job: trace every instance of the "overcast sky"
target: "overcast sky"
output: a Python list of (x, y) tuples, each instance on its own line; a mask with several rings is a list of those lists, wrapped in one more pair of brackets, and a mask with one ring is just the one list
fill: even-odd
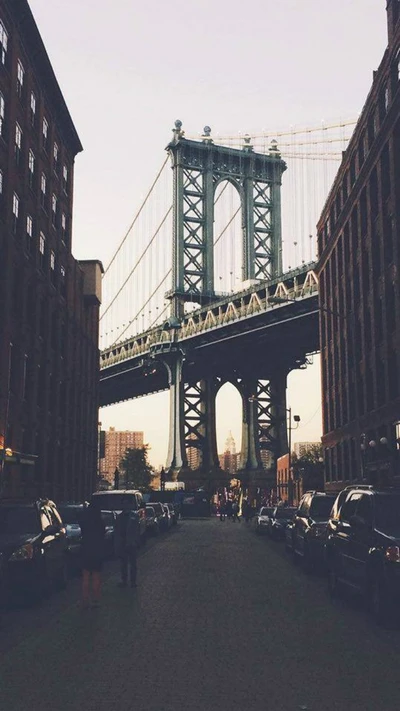
[[(163, 160), (165, 144), (170, 140), (174, 119), (181, 118), (188, 133), (198, 133), (207, 123), (218, 133), (259, 131), (263, 128), (286, 129), (292, 125), (314, 125), (323, 120), (358, 116), (387, 43), (385, 0), (249, 0), (245, 3), (225, 0), (138, 2), (134, 0), (29, 0), (58, 79), (84, 147), (76, 162), (73, 252), (77, 259), (99, 258), (107, 265)], [(155, 466), (165, 462), (169, 410), (167, 393), (102, 410), (100, 418), (106, 427), (113, 425), (120, 429), (143, 430), (151, 448), (150, 459)], [(321, 432), (319, 369), (315, 366), (290, 376), (288, 404), (303, 418), (293, 440), (319, 439)], [(240, 448), (240, 416), (237, 399), (226, 391), (217, 402), (220, 450), (231, 429)]]

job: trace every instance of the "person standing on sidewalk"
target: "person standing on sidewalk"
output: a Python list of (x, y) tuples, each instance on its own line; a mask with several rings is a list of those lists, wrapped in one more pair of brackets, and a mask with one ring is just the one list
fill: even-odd
[(104, 558), (105, 546), (105, 526), (101, 516), (101, 511), (95, 504), (91, 504), (83, 511), (80, 521), (82, 540), (82, 605), (84, 608), (91, 607), (97, 607), (100, 601), (101, 583), (101, 571)]
[(139, 521), (136, 513), (129, 510), (124, 510), (119, 515), (116, 520), (114, 532), (114, 543), (116, 556), (120, 558), (121, 581), (119, 583), (119, 587), (127, 587), (128, 577), (131, 588), (137, 587), (137, 550), (139, 542)]

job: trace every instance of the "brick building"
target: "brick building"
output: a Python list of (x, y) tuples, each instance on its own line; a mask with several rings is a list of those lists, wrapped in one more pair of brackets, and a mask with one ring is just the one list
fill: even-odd
[(399, 475), (398, 445), (400, 413), (400, 292), (399, 284), (400, 250), (400, 0), (387, 0), (388, 45), (378, 69), (374, 74), (372, 86), (318, 224), (320, 296), (320, 319), (323, 407), (323, 444), (325, 452), (326, 490), (338, 490), (351, 481), (384, 481), (391, 475)]
[(102, 265), (96, 261), (77, 262), (71, 254), (74, 158), (82, 147), (27, 1), (23, 0), (0, 0), (0, 358), (0, 444), (1, 488), (4, 494), (48, 495), (58, 499), (83, 499), (94, 489), (97, 471), (98, 375), (99, 371), (98, 328)]
[(100, 474), (111, 483), (114, 484), (114, 475), (116, 468), (120, 468), (120, 462), (128, 448), (132, 449), (143, 448), (144, 444), (144, 433), (131, 431), (116, 431), (114, 427), (110, 427), (104, 434), (104, 458), (100, 459)]

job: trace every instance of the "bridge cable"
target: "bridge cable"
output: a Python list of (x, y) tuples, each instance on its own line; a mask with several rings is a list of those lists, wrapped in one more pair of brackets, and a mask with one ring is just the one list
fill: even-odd
[[(172, 212), (173, 206), (171, 205), (167, 212), (164, 216), (161, 222), (157, 228), (150, 241), (147, 245), (145, 249), (137, 260), (135, 264), (117, 292), (105, 310), (100, 317), (100, 320), (105, 316), (118, 297), (137, 268), (152, 244), (166, 220), (170, 213)], [(163, 281), (166, 279), (164, 277)]]
[(110, 268), (121, 249), (124, 244), (141, 213), (156, 184), (165, 166), (169, 159), (169, 156), (167, 156), (163, 163), (146, 196), (134, 218), (129, 228), (112, 258), (105, 270), (103, 276), (104, 277)]

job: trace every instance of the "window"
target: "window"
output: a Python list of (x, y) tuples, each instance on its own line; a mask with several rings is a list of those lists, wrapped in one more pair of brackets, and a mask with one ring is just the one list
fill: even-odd
[(19, 213), (19, 198), (18, 196), (15, 192), (13, 195), (13, 213), (14, 229), (14, 233), (16, 232), (18, 227)]
[(366, 522), (367, 526), (372, 526), (373, 517), (371, 497), (368, 495), (362, 495), (358, 503), (357, 510), (357, 515), (361, 517)]
[(0, 168), (0, 196), (2, 196), (3, 192), (3, 172)]
[(8, 34), (2, 21), (0, 19), (0, 61), (4, 66), (6, 62), (7, 49), (8, 43)]
[(53, 152), (53, 165), (54, 171), (57, 175), (58, 172), (59, 156), (59, 148), (58, 144), (54, 141)]
[(32, 150), (30, 148), (29, 152), (28, 163), (28, 175), (29, 185), (32, 190), (34, 186), (35, 164), (35, 156)]
[(33, 221), (31, 216), (29, 215), (27, 215), (26, 229), (27, 235), (30, 238), (34, 237), (33, 236)]
[(4, 135), (3, 134), (4, 129), (5, 113), (5, 101), (4, 96), (0, 91), (0, 136)]
[(57, 198), (55, 194), (53, 192), (52, 197), (52, 224), (55, 228), (57, 224)]
[(386, 112), (387, 112), (389, 105), (389, 89), (390, 88), (386, 87), (384, 93), (384, 107)]
[(44, 150), (47, 152), (48, 147), (49, 135), (49, 126), (48, 122), (45, 117), (44, 119), (43, 117), (42, 130), (42, 142)]
[(68, 170), (66, 166), (64, 164), (63, 169), (63, 180), (62, 178), (63, 184), (63, 189), (65, 193), (68, 193)]
[[(66, 292), (66, 271), (64, 266), (61, 266), (60, 269), (61, 282), (60, 286), (60, 290), (62, 295), (65, 296)], [(64, 327), (61, 331), (61, 336), (64, 337), (65, 335), (65, 329)]]
[(36, 113), (36, 97), (33, 91), (31, 92), (30, 105), (30, 117), (31, 125), (33, 126), (35, 125)]
[(40, 232), (39, 241), (39, 247), (40, 261), (40, 265), (43, 269), (45, 258), (45, 254), (46, 240), (44, 235), (43, 232)]
[[(399, 51), (398, 50), (396, 58), (397, 68), (397, 78), (400, 82), (400, 48)], [(1, 34), (1, 29), (0, 32)]]
[(51, 268), (50, 277), (52, 282), (54, 285), (55, 279), (55, 252), (52, 250), (50, 254), (50, 270)]
[(67, 222), (65, 213), (62, 213), (61, 220), (61, 229), (62, 235), (61, 235), (63, 243), (67, 244)]
[(22, 140), (22, 130), (19, 124), (17, 123), (16, 122), (15, 141), (15, 155), (16, 165), (20, 165), (21, 160)]
[(17, 66), (17, 93), (20, 99), (22, 97), (25, 71), (21, 61), (19, 60), (18, 59)]
[(46, 199), (47, 181), (46, 177), (44, 173), (42, 173), (41, 178), (41, 204), (44, 209), (45, 209), (46, 205)]
[(362, 495), (363, 494), (357, 493), (352, 493), (342, 507), (341, 512), (341, 517), (342, 521), (349, 523), (350, 518), (354, 515), (356, 510), (357, 504)]

